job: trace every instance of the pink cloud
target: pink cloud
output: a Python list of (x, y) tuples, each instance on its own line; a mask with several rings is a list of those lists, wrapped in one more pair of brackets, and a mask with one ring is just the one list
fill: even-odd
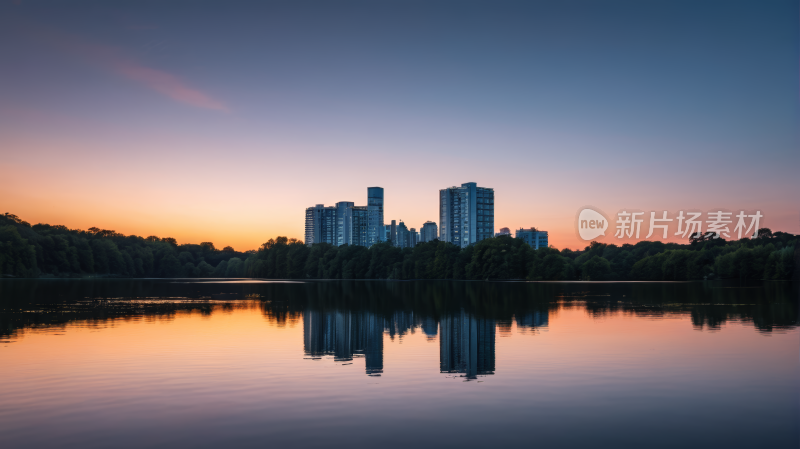
[(76, 37), (37, 27), (39, 36), (52, 44), (68, 53), (77, 55), (91, 63), (101, 66), (123, 77), (142, 85), (176, 101), (199, 108), (230, 112), (227, 106), (218, 100), (190, 85), (184, 80), (177, 76), (164, 71), (146, 66), (121, 50), (111, 46), (90, 42)]
[(154, 90), (168, 97), (180, 102), (197, 107), (228, 112), (228, 107), (204, 93), (188, 85), (176, 76), (166, 72), (146, 67), (127, 60), (113, 62), (114, 70), (127, 78), (141, 83)]

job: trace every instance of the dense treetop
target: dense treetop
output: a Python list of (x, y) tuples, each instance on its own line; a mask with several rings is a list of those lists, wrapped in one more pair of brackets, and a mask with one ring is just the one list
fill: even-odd
[(229, 246), (219, 250), (210, 242), (195, 244), (180, 244), (173, 238), (128, 236), (104, 229), (72, 230), (60, 225), (30, 224), (11, 214), (0, 215), (0, 275), (19, 277), (66, 276), (187, 277), (252, 277), (282, 279), (443, 279), (483, 280), (488, 279), (565, 280), (682, 280), (725, 278), (787, 280), (797, 276), (798, 235), (761, 229), (758, 238), (729, 241), (702, 236), (683, 244), (648, 241), (620, 245), (593, 242), (582, 251), (559, 250), (552, 247), (534, 250), (523, 241), (507, 236), (491, 238), (462, 249), (452, 244), (439, 241), (420, 243), (413, 248), (397, 248), (385, 242), (370, 247), (322, 244), (306, 245), (301, 241), (284, 237), (269, 240), (256, 251), (238, 252)]
[(210, 242), (195, 244), (180, 244), (173, 238), (126, 236), (111, 230), (106, 230), (93, 227), (86, 231), (73, 229), (59, 225), (37, 224), (32, 226), (15, 215), (0, 215), (0, 275), (22, 277), (99, 275), (105, 276), (152, 277), (180, 277), (241, 276), (242, 261), (250, 254), (234, 251), (230, 246), (220, 251)]

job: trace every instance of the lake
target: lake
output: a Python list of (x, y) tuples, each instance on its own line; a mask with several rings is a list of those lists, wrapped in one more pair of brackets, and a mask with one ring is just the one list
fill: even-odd
[(128, 279), (102, 280), (0, 280), (0, 439), (4, 448), (79, 447), (326, 447), (337, 446), (412, 447), (487, 447), (505, 444), (543, 447), (796, 448), (800, 442), (800, 336), (798, 328), (798, 284), (773, 282), (592, 283), (324, 281), (284, 282), (254, 280)]

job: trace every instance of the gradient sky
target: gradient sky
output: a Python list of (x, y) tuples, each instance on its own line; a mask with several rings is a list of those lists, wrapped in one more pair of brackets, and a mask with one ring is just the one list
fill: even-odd
[(373, 2), (23, 1), (0, 2), (0, 208), (33, 223), (42, 222), (83, 229), (95, 226), (128, 234), (170, 236), (185, 244), (207, 241), (241, 250), (253, 249), (277, 234), (303, 239), (305, 207), (346, 200), (365, 205), (367, 186), (385, 187), (386, 221), (397, 218), (418, 229), (426, 220), (438, 221), (438, 189), (471, 181), (496, 190), (496, 228), (536, 226), (550, 232), (551, 245), (575, 248), (584, 246), (575, 233), (575, 215), (582, 206), (593, 205), (612, 215), (621, 210), (762, 210), (764, 227), (800, 234), (799, 31), (800, 10), (796, 1), (744, 2)]

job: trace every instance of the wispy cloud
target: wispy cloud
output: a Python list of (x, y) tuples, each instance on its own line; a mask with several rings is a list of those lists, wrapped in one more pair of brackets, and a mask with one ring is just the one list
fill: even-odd
[(163, 71), (147, 67), (130, 60), (121, 59), (112, 61), (112, 67), (114, 71), (129, 79), (140, 83), (168, 97), (180, 102), (197, 107), (229, 112), (227, 107), (207, 94), (192, 87), (176, 76)]
[(210, 95), (192, 86), (180, 77), (162, 70), (146, 66), (120, 48), (88, 41), (79, 37), (37, 27), (37, 37), (42, 38), (63, 51), (80, 57), (86, 61), (104, 68), (118, 75), (142, 85), (176, 101), (195, 107), (226, 112), (230, 112), (229, 108), (222, 102), (214, 98)]

